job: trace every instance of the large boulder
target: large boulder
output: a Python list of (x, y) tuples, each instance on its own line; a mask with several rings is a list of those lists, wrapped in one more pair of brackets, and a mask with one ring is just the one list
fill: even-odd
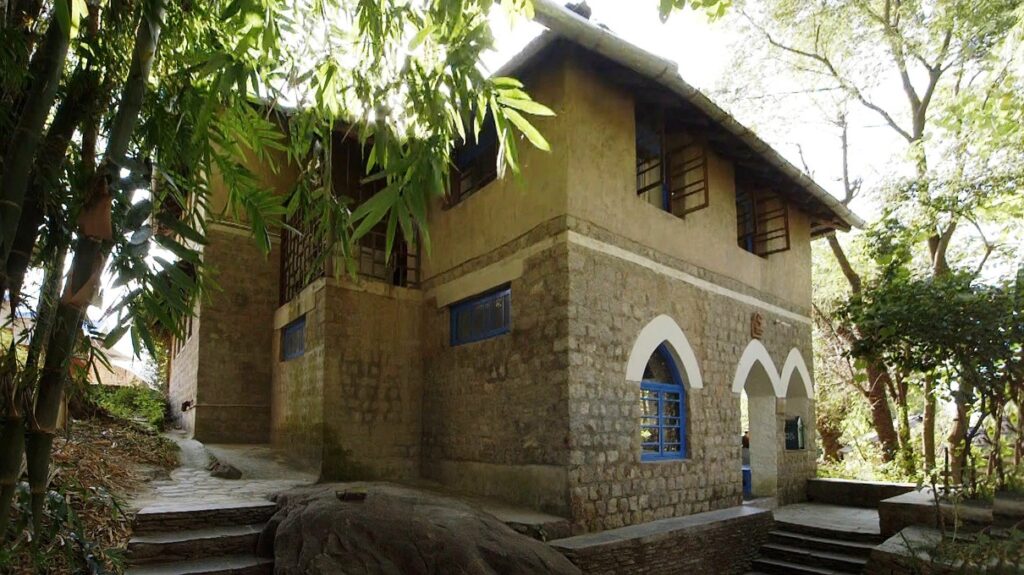
[(378, 483), (356, 484), (349, 483), (298, 488), (276, 496), (279, 508), (262, 533), (260, 547), (265, 552), (273, 549), (276, 575), (321, 574), (396, 574), (500, 574), (504, 575), (579, 574), (580, 570), (562, 555), (547, 545), (516, 532), (490, 515), (456, 499), (410, 488)]

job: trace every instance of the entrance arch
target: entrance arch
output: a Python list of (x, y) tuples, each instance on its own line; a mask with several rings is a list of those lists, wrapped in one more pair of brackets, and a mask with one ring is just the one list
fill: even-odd
[(749, 493), (744, 492), (745, 497), (776, 497), (778, 490), (779, 428), (780, 423), (777, 411), (777, 400), (784, 392), (781, 388), (781, 379), (768, 351), (760, 341), (755, 339), (748, 344), (740, 358), (733, 381), (732, 392), (740, 396), (741, 406), (743, 394), (747, 397), (749, 428), (740, 430), (742, 434), (749, 431), (749, 465), (744, 465), (744, 473), (750, 473)]

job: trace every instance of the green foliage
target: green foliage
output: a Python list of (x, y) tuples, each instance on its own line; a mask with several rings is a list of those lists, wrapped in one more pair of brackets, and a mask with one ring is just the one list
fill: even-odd
[(115, 386), (91, 385), (86, 388), (90, 399), (113, 415), (128, 420), (140, 420), (153, 429), (162, 429), (168, 402), (161, 392), (144, 386)]
[[(60, 572), (96, 575), (113, 575), (124, 562), (118, 551), (102, 549), (88, 537), (85, 525), (70, 502), (75, 498), (88, 497), (92, 505), (106, 507), (108, 513), (123, 516), (123, 511), (111, 495), (101, 490), (88, 490), (81, 487), (73, 488), (62, 487), (48, 492), (44, 524), (46, 528), (44, 532), (29, 536), (26, 529), (31, 510), (29, 487), (27, 483), (19, 483), (13, 507), (20, 519), (8, 527), (14, 533), (0, 534), (11, 544), (0, 547), (0, 567), (6, 572), (16, 572), (29, 568), (38, 573), (53, 573)], [(30, 560), (30, 565), (18, 565), (26, 559)]]

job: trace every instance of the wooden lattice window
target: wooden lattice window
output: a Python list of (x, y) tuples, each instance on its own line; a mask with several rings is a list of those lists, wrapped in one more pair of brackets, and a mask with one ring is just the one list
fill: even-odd
[(663, 114), (653, 117), (638, 110), (636, 128), (636, 185), (637, 195), (649, 203), (680, 217), (707, 207), (709, 203), (707, 151), (705, 145), (689, 132), (666, 121)]
[[(299, 233), (288, 230), (282, 234), (281, 304), (291, 300), (313, 281), (330, 273), (332, 260), (325, 252), (329, 243), (328, 238), (303, 214), (297, 212), (287, 223)], [(420, 260), (417, 243), (406, 239), (399, 227), (389, 259), (386, 253), (387, 219), (385, 219), (360, 238), (353, 250), (357, 274), (403, 287), (415, 287), (419, 282), (419, 268)], [(353, 207), (361, 204), (385, 187), (386, 179), (365, 177), (366, 159), (362, 147), (356, 139), (337, 133), (333, 136), (331, 169), (333, 191), (335, 195), (350, 198)]]
[[(397, 230), (391, 254), (387, 257), (387, 219), (385, 218), (361, 238), (355, 248), (357, 271), (360, 275), (387, 282), (397, 286), (414, 287), (419, 283), (419, 257), (418, 244), (414, 238), (406, 239), (399, 225)], [(359, 205), (387, 186), (385, 178), (368, 178), (365, 174), (366, 158), (359, 143), (352, 138), (342, 138), (336, 135), (333, 168), (333, 187), (335, 195), (351, 198), (353, 207)]]
[(772, 192), (747, 185), (737, 185), (736, 197), (738, 246), (749, 252), (763, 257), (790, 249), (789, 210), (788, 205), (783, 198)]
[(321, 236), (317, 235), (313, 222), (309, 222), (303, 213), (297, 212), (286, 222), (291, 229), (282, 230), (280, 303), (284, 304), (294, 298), (310, 283), (326, 274), (326, 263), (323, 258), (327, 243)]
[(498, 143), (496, 130), (493, 122), (489, 118), (484, 124), (474, 142), (465, 142), (453, 151), (448, 204), (452, 206), (478, 191), (497, 178), (497, 166)]

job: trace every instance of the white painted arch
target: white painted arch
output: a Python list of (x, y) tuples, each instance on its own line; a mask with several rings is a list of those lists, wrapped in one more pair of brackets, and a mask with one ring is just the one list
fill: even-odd
[(743, 391), (751, 372), (757, 364), (761, 365), (767, 374), (776, 397), (781, 398), (787, 397), (787, 388), (795, 373), (799, 375), (803, 385), (803, 390), (808, 398), (814, 398), (811, 376), (800, 351), (796, 348), (792, 348), (788, 354), (780, 373), (766, 348), (760, 340), (753, 339), (748, 344), (739, 360), (732, 385), (732, 392), (738, 394)]
[(792, 382), (794, 373), (798, 374), (803, 385), (803, 390), (807, 398), (814, 399), (814, 393), (812, 379), (808, 368), (800, 352), (797, 348), (792, 348), (787, 356), (783, 366), (780, 379), (783, 389), (784, 397), (788, 397), (792, 396), (788, 387)]
[(686, 388), (701, 389), (703, 384), (698, 362), (696, 356), (683, 331), (670, 316), (662, 314), (650, 321), (640, 332), (631, 350), (626, 369), (626, 380), (631, 381), (641, 381), (647, 364), (651, 356), (661, 344), (665, 343), (677, 366), (679, 366), (684, 376)]

